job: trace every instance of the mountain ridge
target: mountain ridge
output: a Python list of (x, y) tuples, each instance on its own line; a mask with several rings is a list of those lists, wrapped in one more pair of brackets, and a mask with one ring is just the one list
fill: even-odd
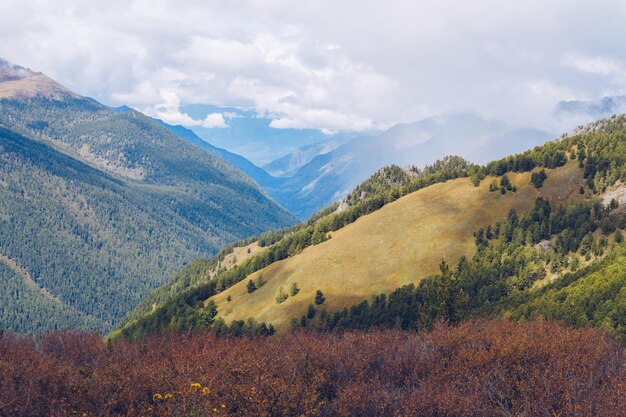
[(61, 304), (47, 298), (18, 278), (19, 274), (3, 263), (0, 280), (3, 291), (0, 327), (34, 333), (67, 325), (86, 330), (107, 331), (123, 317), (129, 308), (183, 265), (195, 258), (214, 254), (228, 242), (292, 224), (295, 220), (288, 212), (273, 202), (255, 182), (232, 164), (189, 143), (146, 116), (134, 111), (115, 111), (91, 99), (57, 89), (55, 82), (27, 70), (27, 77), (54, 83), (43, 87), (0, 99), (0, 253), (30, 273), (37, 286), (48, 290)]
[(78, 98), (81, 97), (70, 90), (40, 72), (35, 72), (29, 69), (13, 64), (6, 60), (0, 57), (0, 98), (13, 98), (24, 99), (31, 98), (36, 96), (45, 97), (56, 100), (60, 100), (66, 97)]
[(410, 164), (420, 167), (451, 154), (458, 155), (474, 163), (483, 163), (545, 143), (553, 136), (548, 133), (534, 129), (514, 129), (499, 121), (489, 121), (471, 114), (452, 114), (425, 119), (414, 123), (397, 125), (377, 135), (358, 137), (340, 145), (326, 153), (320, 154), (282, 179), (278, 186), (266, 191), (299, 218), (304, 220), (313, 213), (333, 202), (338, 201), (379, 168), (393, 164), (402, 166)]
[[(470, 166), (453, 175), (432, 174), (433, 181), (419, 185), (420, 177), (414, 177), (407, 183), (393, 169), (380, 171), (390, 188), (385, 189), (384, 181), (372, 181), (374, 194), (341, 211), (329, 211), (305, 228), (295, 228), (272, 237), (259, 238), (258, 243), (270, 246), (240, 264), (230, 265), (212, 280), (196, 280), (191, 270), (185, 279), (195, 285), (149, 313), (130, 321), (114, 335), (134, 338), (150, 332), (209, 325), (219, 332), (265, 332), (269, 328), (284, 331), (292, 327), (366, 328), (373, 322), (394, 323), (394, 318), (408, 321), (407, 326), (419, 325), (415, 318), (431, 324), (439, 318), (459, 320), (469, 314), (509, 314), (511, 307), (500, 308), (520, 296), (527, 294), (553, 274), (557, 277), (587, 266), (619, 251), (622, 246), (626, 215), (619, 202), (606, 200), (620, 191), (611, 191), (626, 175), (626, 116), (621, 116), (593, 124), (588, 129), (515, 155), (492, 161), (483, 166)], [(618, 323), (610, 331), (622, 334)], [(358, 211), (369, 204), (372, 210)], [(594, 320), (595, 325), (601, 324), (601, 317)], [(249, 240), (240, 245), (244, 251)], [(620, 302), (614, 296), (609, 303)]]

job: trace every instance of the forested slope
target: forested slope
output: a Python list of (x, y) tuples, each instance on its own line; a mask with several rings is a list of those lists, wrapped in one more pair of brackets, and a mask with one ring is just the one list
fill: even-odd
[[(322, 217), (306, 229), (292, 231), (269, 242), (272, 246), (241, 265), (185, 292), (123, 329), (122, 333), (132, 337), (169, 328), (212, 327), (224, 330), (224, 324), (264, 332), (270, 323), (281, 329), (294, 326), (365, 328), (380, 325), (395, 325), (404, 320), (407, 326), (417, 326), (443, 319), (455, 321), (482, 314), (511, 314), (510, 302), (522, 294), (528, 295), (564, 275), (595, 264), (619, 249), (623, 240), (619, 237), (624, 225), (621, 205), (624, 195), (621, 183), (626, 177), (626, 118), (618, 117), (588, 126), (575, 134), (523, 153), (492, 162), (483, 167), (469, 166), (450, 176), (442, 175), (434, 182), (421, 177), (406, 181), (404, 174), (371, 181), (367, 188), (386, 190), (361, 201), (362, 192), (353, 193), (354, 206)], [(394, 313), (388, 321), (381, 311), (388, 307), (390, 298), (373, 298), (406, 284), (400, 294), (399, 315)], [(611, 331), (620, 332), (619, 323), (611, 321)], [(386, 189), (385, 183), (392, 184), (398, 181), (402, 184)], [(245, 323), (249, 317), (257, 321)]]
[[(170, 279), (172, 274), (194, 258), (211, 256), (232, 241), (293, 224), (295, 218), (275, 203), (247, 176), (229, 163), (189, 143), (137, 111), (116, 112), (91, 99), (80, 97), (42, 75), (20, 69), (15, 76), (0, 78), (0, 83), (10, 80), (11, 86), (0, 101), (0, 255), (30, 276), (33, 285), (23, 286), (16, 278), (15, 268), (4, 262), (0, 280), (5, 302), (0, 307), (0, 327), (31, 332), (68, 326), (107, 331), (152, 290)], [(28, 79), (37, 79), (34, 90)], [(5, 64), (0, 71), (11, 71)]]

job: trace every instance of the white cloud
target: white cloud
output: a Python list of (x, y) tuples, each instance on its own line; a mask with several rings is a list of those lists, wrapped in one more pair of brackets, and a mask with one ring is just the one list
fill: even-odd
[(568, 65), (583, 72), (602, 75), (622, 74), (623, 70), (620, 64), (609, 58), (598, 56), (573, 56), (567, 57), (564, 61)]
[(180, 100), (176, 92), (172, 90), (162, 90), (158, 92), (161, 98), (161, 102), (153, 107), (146, 107), (141, 110), (148, 115), (162, 120), (169, 124), (178, 125), (193, 126), (202, 124), (202, 122), (195, 120), (185, 113), (180, 112)]
[(201, 126), (207, 128), (229, 128), (228, 124), (225, 122), (223, 114), (219, 113), (213, 113), (206, 116), (206, 118), (202, 121)]
[(319, 129), (328, 134), (336, 132), (338, 130), (355, 130), (360, 131), (370, 129), (374, 127), (372, 121), (368, 119), (340, 113), (326, 109), (300, 109), (293, 113), (297, 113), (297, 117), (282, 117), (272, 120), (270, 126), (276, 128), (312, 128)]
[(287, 0), (245, 0), (236, 4), (223, 0), (177, 2), (173, 0), (154, 2), (147, 0), (96, 2), (73, 0), (4, 0), (0, 40), (0, 56), (46, 73), (76, 91), (111, 104), (128, 104), (168, 121), (192, 125), (203, 124), (179, 111), (180, 104), (203, 103), (254, 109), (260, 114), (275, 117), (274, 127), (312, 127), (329, 131), (370, 129), (413, 120), (446, 111), (472, 111), (487, 116), (544, 127), (553, 121), (548, 117), (559, 100), (586, 99), (626, 93), (626, 48), (622, 48), (626, 32), (626, 4), (618, 0), (600, 0), (596, 2), (485, 0), (470, 2), (446, 0), (394, 0), (387, 2), (304, 0), (296, 4)]

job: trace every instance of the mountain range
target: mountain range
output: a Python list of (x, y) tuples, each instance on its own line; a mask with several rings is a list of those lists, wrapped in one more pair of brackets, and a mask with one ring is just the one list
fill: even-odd
[(402, 166), (412, 164), (420, 167), (451, 154), (458, 155), (476, 163), (483, 163), (545, 143), (551, 137), (550, 133), (534, 129), (514, 129), (501, 122), (487, 120), (471, 114), (452, 114), (426, 119), (415, 123), (398, 125), (376, 135), (368, 135), (351, 139), (345, 143), (333, 144), (329, 152), (319, 154), (305, 164), (280, 177), (279, 187), (265, 189), (273, 198), (301, 219), (342, 198), (379, 168), (391, 164)]
[[(472, 226), (493, 224), (504, 216), (502, 207), (513, 207), (522, 213), (529, 211), (534, 197), (541, 196), (555, 204), (563, 199), (576, 201), (577, 188), (590, 181), (592, 192), (613, 183), (583, 170), (584, 178), (553, 149), (564, 141), (545, 143), (553, 135), (536, 129), (521, 129), (470, 114), (449, 114), (393, 127), (385, 131), (312, 138), (310, 143), (260, 167), (242, 156), (208, 142), (193, 130), (150, 118), (126, 106), (112, 108), (75, 93), (42, 74), (0, 60), (0, 238), (0, 283), (3, 289), (1, 326), (31, 332), (68, 326), (104, 332), (120, 324), (125, 316), (134, 320), (212, 276), (224, 287), (214, 288), (216, 302), (225, 320), (244, 319), (248, 310), (239, 307), (241, 284), (224, 291), (243, 276), (260, 271), (245, 263), (261, 263), (274, 282), (255, 303), (265, 308), (270, 293), (292, 285), (294, 271), (320, 271), (320, 264), (332, 266), (316, 282), (339, 282), (355, 265), (324, 256), (314, 261), (297, 255), (332, 246), (334, 255), (359, 247), (358, 253), (346, 252), (341, 258), (358, 260), (361, 252), (376, 253), (376, 247), (360, 247), (377, 231), (349, 224), (363, 216), (399, 236), (405, 228), (427, 236), (434, 231), (394, 221), (415, 215), (425, 217), (442, 204), (454, 209), (436, 223), (462, 227), (465, 233), (451, 244), (471, 255)], [(436, 250), (420, 246), (417, 235), (403, 252), (422, 251), (429, 257), (423, 263), (425, 273), (435, 273), (439, 253), (457, 258), (461, 254), (445, 245)], [(297, 302), (287, 313), (274, 307), (263, 313), (250, 311), (250, 316), (285, 327), (285, 320), (306, 307)], [(490, 169), (501, 158), (533, 147), (530, 166)], [(530, 168), (550, 168), (545, 188), (537, 191), (530, 188)], [(454, 217), (464, 205), (484, 207), (480, 219)], [(409, 282), (391, 274), (382, 286), (372, 281), (370, 287), (385, 291)], [(378, 208), (418, 189), (411, 203), (394, 212), (400, 201), (378, 212)], [(373, 255), (372, 264), (360, 273), (365, 279), (384, 263)], [(335, 307), (346, 306), (369, 293), (358, 290)], [(509, 174), (517, 194), (504, 185), (503, 173), (524, 171), (526, 175)], [(190, 261), (209, 258), (231, 242), (244, 239), (209, 261)], [(503, 189), (502, 196), (481, 197), (484, 189)], [(460, 182), (464, 176), (480, 184), (479, 192)], [(390, 239), (394, 251), (406, 244), (381, 235), (382, 246)], [(156, 297), (146, 298), (156, 287), (169, 283)], [(388, 264), (389, 268), (403, 270), (406, 258), (396, 257), (402, 265)], [(308, 222), (293, 226), (299, 220), (318, 212)], [(347, 197), (337, 211), (331, 204)], [(571, 146), (562, 154), (575, 159)], [(145, 302), (127, 316), (143, 300), (155, 300), (149, 307)], [(451, 188), (438, 183), (452, 179)], [(589, 134), (590, 130), (578, 130), (577, 135)], [(265, 272), (253, 278), (263, 281)]]
[(210, 256), (231, 241), (293, 224), (296, 219), (277, 204), (248, 176), (229, 162), (191, 144), (145, 115), (132, 110), (115, 110), (70, 91), (44, 75), (4, 61), (0, 62), (0, 252), (0, 284), (2, 288), (0, 327), (33, 332), (66, 326), (101, 331), (109, 329), (123, 317), (131, 307), (186, 263), (199, 256)]
[(254, 179), (273, 199), (303, 221), (317, 211), (341, 199), (376, 170), (389, 164), (422, 166), (450, 154), (459, 155), (473, 162), (482, 163), (542, 144), (554, 136), (550, 133), (536, 129), (513, 128), (500, 121), (488, 120), (472, 114), (449, 114), (425, 119), (414, 123), (397, 125), (381, 133), (339, 134), (318, 142), (301, 147), (261, 167), (257, 166), (242, 156), (214, 146), (196, 134), (198, 130), (161, 123), (178, 135), (212, 153), (229, 161)]

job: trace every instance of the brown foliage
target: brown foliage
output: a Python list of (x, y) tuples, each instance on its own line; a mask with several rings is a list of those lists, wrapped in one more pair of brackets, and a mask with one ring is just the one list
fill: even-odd
[(296, 333), (277, 338), (218, 338), (208, 333), (151, 338), (134, 342), (120, 341), (111, 345), (103, 343), (97, 336), (65, 332), (53, 333), (36, 340), (10, 335), (0, 336), (0, 415), (50, 416), (136, 416), (206, 416), (221, 415), (264, 416), (609, 416), (626, 415), (626, 359), (623, 347), (597, 331), (568, 329), (554, 323), (518, 323), (506, 321), (470, 322), (456, 327), (441, 325), (429, 333), (419, 334), (397, 331), (354, 332), (342, 334)]

